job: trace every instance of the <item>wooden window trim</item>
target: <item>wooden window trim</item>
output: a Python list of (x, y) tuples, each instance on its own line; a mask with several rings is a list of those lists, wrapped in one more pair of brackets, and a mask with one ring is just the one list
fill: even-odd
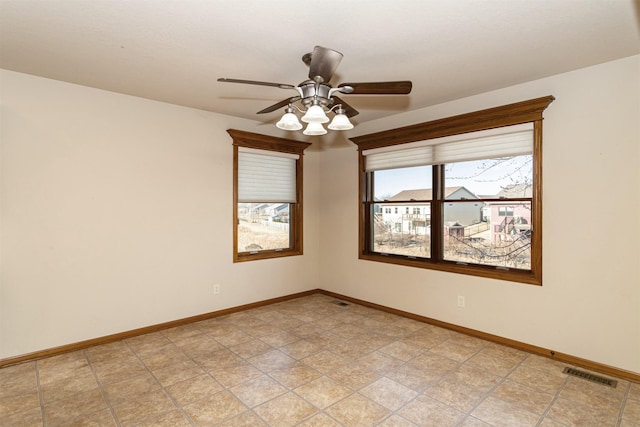
[[(240, 262), (276, 258), (299, 255), (303, 255), (303, 158), (304, 150), (311, 144), (309, 143), (237, 130), (227, 130), (233, 141), (233, 243), (233, 262)], [(242, 147), (273, 151), (300, 155), (296, 162), (296, 195), (297, 203), (290, 204), (290, 219), (291, 247), (285, 249), (260, 251), (256, 253), (238, 252), (237, 242), (238, 238), (238, 156), (238, 147)]]
[[(361, 136), (350, 138), (358, 147), (359, 156), (359, 259), (451, 272), (536, 285), (542, 285), (542, 128), (543, 112), (555, 98), (551, 96), (538, 98), (422, 123)], [(365, 188), (367, 184), (363, 151), (371, 149), (391, 146), (460, 134), (520, 124), (533, 122), (533, 165), (532, 218), (533, 228), (531, 246), (531, 270), (505, 270), (491, 266), (473, 265), (462, 265), (449, 261), (419, 260), (400, 255), (384, 255), (374, 252), (370, 248), (368, 234), (370, 229), (369, 216), (366, 211), (368, 197), (373, 190)], [(440, 231), (442, 227), (440, 215), (432, 215), (432, 229)], [(440, 187), (444, 185), (443, 180), (435, 180), (435, 174), (441, 173), (440, 167), (433, 167), (434, 182), (440, 182)], [(442, 252), (440, 239), (435, 239), (434, 251)], [(442, 195), (443, 188), (433, 189)], [(434, 202), (434, 210), (441, 207)]]

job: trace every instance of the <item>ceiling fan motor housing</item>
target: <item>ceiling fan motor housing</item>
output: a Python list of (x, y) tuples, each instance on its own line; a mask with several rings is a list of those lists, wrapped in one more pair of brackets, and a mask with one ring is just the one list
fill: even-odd
[(313, 105), (315, 100), (320, 105), (324, 107), (328, 106), (332, 102), (329, 95), (331, 86), (326, 84), (320, 84), (316, 85), (316, 82), (308, 81), (300, 84), (297, 88), (302, 98), (301, 102), (306, 107)]

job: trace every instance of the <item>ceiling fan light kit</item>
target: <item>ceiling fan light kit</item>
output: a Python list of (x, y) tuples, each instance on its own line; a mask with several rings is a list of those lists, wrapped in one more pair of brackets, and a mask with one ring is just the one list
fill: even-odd
[[(327, 113), (332, 112), (336, 115), (327, 127), (331, 130), (348, 130), (354, 127), (349, 118), (360, 113), (333, 93), (339, 92), (343, 94), (399, 95), (409, 94), (413, 84), (409, 81), (354, 83), (343, 83), (334, 88), (329, 83), (343, 56), (340, 52), (317, 45), (312, 52), (305, 54), (302, 58), (303, 62), (310, 68), (309, 79), (296, 86), (286, 84), (237, 79), (221, 78), (217, 81), (276, 87), (283, 89), (295, 89), (299, 94), (281, 101), (258, 112), (260, 114), (272, 112), (286, 106), (285, 113), (275, 125), (280, 129), (290, 131), (296, 131), (303, 128), (295, 113), (295, 109), (304, 114), (301, 120), (308, 124), (302, 134), (309, 135), (325, 135), (327, 131), (322, 124), (330, 122)], [(300, 102), (304, 108), (297, 107), (296, 102)]]
[(323, 127), (321, 123), (317, 122), (311, 122), (307, 125), (306, 129), (303, 132), (304, 135), (314, 136), (319, 135), (323, 135), (327, 133), (327, 130)]

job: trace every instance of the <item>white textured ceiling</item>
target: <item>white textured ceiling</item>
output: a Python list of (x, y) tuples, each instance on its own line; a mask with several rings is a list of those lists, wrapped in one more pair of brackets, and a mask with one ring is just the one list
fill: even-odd
[(282, 112), (259, 115), (254, 113), (296, 93), (292, 90), (216, 82), (217, 77), (224, 77), (296, 84), (307, 79), (308, 69), (300, 59), (317, 44), (343, 52), (344, 56), (332, 83), (370, 81), (413, 80), (413, 92), (407, 96), (343, 95), (343, 99), (361, 112), (354, 121), (362, 122), (640, 53), (638, 0), (327, 0), (321, 1), (271, 0), (0, 0), (0, 67), (11, 70), (263, 122), (275, 122)]

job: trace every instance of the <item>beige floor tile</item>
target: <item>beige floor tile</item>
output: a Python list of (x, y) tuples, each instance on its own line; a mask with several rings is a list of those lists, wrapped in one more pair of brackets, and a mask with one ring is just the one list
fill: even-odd
[(237, 416), (217, 425), (217, 427), (264, 427), (268, 425), (262, 420), (252, 411), (246, 411)]
[(191, 424), (180, 411), (176, 410), (170, 412), (162, 414), (156, 417), (152, 416), (146, 420), (132, 424), (138, 427), (190, 427)]
[(36, 375), (35, 364), (29, 364), (28, 369), (18, 369), (19, 365), (0, 369), (0, 374), (3, 374), (0, 378), (0, 403), (4, 397), (5, 398), (27, 395), (32, 393), (37, 390), (37, 379)]
[(490, 391), (493, 388), (501, 381), (500, 377), (477, 367), (466, 364), (461, 366), (451, 373), (451, 377), (463, 383), (473, 387), (481, 391), (486, 392)]
[(129, 347), (139, 356), (143, 356), (147, 354), (157, 352), (163, 348), (170, 347), (174, 345), (167, 337), (160, 332), (152, 333), (130, 338), (125, 340)]
[(241, 330), (237, 330), (229, 334), (221, 335), (215, 335), (215, 340), (222, 345), (226, 347), (230, 347), (236, 345), (237, 345), (251, 340), (255, 338)]
[(281, 352), (297, 360), (305, 358), (321, 351), (322, 347), (318, 345), (304, 339), (301, 339), (285, 345), (279, 348)]
[(273, 349), (273, 347), (261, 340), (252, 338), (248, 341), (228, 347), (235, 353), (238, 354), (241, 358), (246, 359), (250, 358), (257, 355), (261, 354)]
[(475, 355), (480, 350), (477, 348), (468, 346), (448, 340), (431, 348), (430, 352), (441, 355), (458, 362), (463, 362)]
[(439, 372), (432, 372), (424, 367), (408, 363), (386, 373), (385, 376), (393, 380), (418, 392), (423, 392), (428, 388), (442, 379), (446, 374)]
[(143, 423), (151, 418), (156, 419), (162, 415), (177, 409), (175, 405), (162, 389), (144, 394), (140, 395), (135, 398), (126, 400), (112, 406), (118, 418), (123, 424), (136, 425)]
[(628, 399), (638, 401), (640, 401), (640, 383), (631, 383), (630, 386), (628, 394)]
[(337, 382), (327, 377), (323, 376), (305, 384), (295, 389), (295, 393), (302, 397), (308, 402), (321, 409), (325, 408), (353, 393), (350, 389), (341, 385)]
[(229, 389), (240, 401), (250, 408), (252, 408), (287, 392), (288, 390), (275, 380), (270, 377), (264, 375), (262, 376), (239, 384)]
[(328, 373), (350, 362), (350, 359), (327, 350), (322, 351), (302, 359), (302, 362), (306, 365), (323, 373)]
[(341, 384), (355, 391), (360, 389), (372, 383), (383, 376), (382, 374), (364, 365), (354, 362), (353, 364), (345, 365), (329, 373), (327, 376)]
[(320, 377), (322, 374), (314, 369), (302, 363), (297, 363), (297, 364), (281, 369), (271, 371), (269, 375), (278, 381), (286, 387), (290, 389), (294, 389), (315, 379)]
[(491, 425), (474, 417), (470, 416), (467, 416), (462, 422), (459, 426), (460, 427), (491, 427)]
[(380, 352), (393, 357), (399, 360), (408, 361), (416, 357), (426, 351), (413, 345), (409, 344), (399, 341), (395, 341), (379, 349)]
[(625, 396), (626, 387), (613, 388), (601, 384), (590, 382), (580, 378), (570, 377), (560, 394), (560, 397), (577, 402), (584, 403), (592, 407), (606, 410), (614, 414), (620, 413), (619, 412)]
[(168, 346), (154, 353), (148, 353), (140, 357), (140, 359), (148, 369), (154, 371), (173, 364), (190, 361), (190, 358), (176, 346)]
[(40, 406), (23, 412), (11, 413), (0, 410), (0, 414), (2, 414), (2, 422), (8, 426), (15, 427), (41, 427), (44, 425), (42, 417), (42, 412)]
[(47, 425), (69, 425), (73, 421), (82, 416), (91, 414), (102, 411), (108, 408), (107, 404), (99, 390), (95, 389), (90, 391), (84, 392), (64, 399), (58, 400), (45, 404), (44, 411)]
[(94, 389), (98, 389), (98, 384), (91, 370), (87, 368), (82, 370), (83, 374), (64, 377), (53, 382), (45, 383), (41, 384), (42, 397), (45, 403), (48, 403), (52, 401), (67, 398), (76, 394)]
[(231, 366), (237, 365), (243, 362), (243, 359), (229, 349), (223, 348), (206, 355), (195, 357), (193, 360), (206, 370), (210, 372)]
[(242, 361), (234, 365), (224, 367), (210, 371), (211, 375), (221, 384), (225, 387), (229, 388), (247, 381), (250, 381), (263, 375), (264, 373), (248, 362)]
[(266, 335), (260, 337), (261, 340), (274, 347), (280, 347), (296, 341), (300, 339), (300, 337), (286, 331), (279, 330), (278, 328), (278, 332)]
[(359, 394), (354, 394), (342, 400), (325, 410), (326, 413), (339, 422), (348, 427), (353, 426), (371, 426), (375, 425), (391, 413), (390, 411), (371, 400)]
[(71, 377), (76, 377), (90, 375), (92, 372), (87, 359), (83, 354), (76, 352), (56, 357), (54, 362), (48, 359), (38, 360), (38, 377), (41, 384), (47, 384), (59, 381)]
[(556, 360), (524, 352), (356, 304), (336, 305), (333, 297), (317, 294), (127, 339), (0, 369), (0, 424), (11, 426), (172, 426), (322, 426), (445, 426), (472, 427), (534, 425), (538, 427), (595, 426), (640, 427), (640, 385), (620, 379), (615, 389), (563, 374), (564, 364)]
[(197, 376), (205, 372), (196, 363), (190, 360), (175, 363), (153, 371), (153, 375), (155, 376), (162, 386), (166, 387), (177, 382)]
[(125, 342), (126, 341), (118, 341), (102, 345), (91, 347), (85, 350), (85, 353), (88, 359), (94, 366), (100, 364), (109, 364), (115, 362), (129, 362), (137, 359), (137, 357)]
[(378, 427), (415, 427), (417, 425), (397, 415), (391, 415), (378, 424)]
[(421, 395), (399, 410), (397, 414), (422, 427), (443, 427), (454, 426), (464, 418), (464, 414), (454, 409), (427, 396)]
[(223, 390), (223, 387), (215, 380), (206, 374), (202, 374), (195, 377), (179, 382), (167, 387), (167, 391), (171, 396), (179, 405), (184, 406), (207, 397), (218, 393)]
[(194, 358), (202, 356), (206, 356), (218, 350), (223, 349), (222, 345), (218, 343), (215, 339), (205, 334), (202, 334), (187, 338), (179, 341), (175, 344), (179, 350), (191, 358)]
[[(116, 420), (114, 418), (111, 411), (107, 409), (93, 413), (87, 414), (83, 414), (69, 423), (65, 422), (61, 425), (67, 426), (88, 427), (112, 427), (117, 426)], [(121, 423), (120, 425), (123, 427), (127, 427), (131, 424)]]
[(535, 414), (541, 415), (546, 411), (555, 396), (530, 387), (522, 385), (513, 381), (508, 380), (501, 384), (492, 392), (492, 396), (504, 401), (521, 407)]
[(629, 422), (636, 423), (640, 425), (640, 401), (635, 400), (627, 399), (624, 408), (622, 416), (623, 419)]
[(0, 397), (0, 414), (12, 414), (20, 412), (23, 412), (40, 407), (40, 402), (38, 393), (34, 386), (32, 390), (25, 394), (21, 395), (13, 395), (4, 397)]
[(469, 359), (468, 363), (502, 377), (506, 376), (518, 366), (525, 357), (524, 355), (517, 357), (508, 357), (509, 353), (501, 353), (492, 348), (486, 347)]
[(356, 363), (365, 368), (377, 372), (382, 375), (400, 366), (404, 363), (403, 361), (378, 351), (375, 351), (367, 355), (357, 359)]
[(474, 417), (497, 427), (528, 426), (536, 426), (540, 418), (540, 416), (517, 406), (493, 397), (489, 397), (480, 404), (472, 413)]
[(611, 414), (609, 411), (592, 407), (586, 404), (572, 401), (562, 398), (558, 398), (553, 404), (547, 415), (549, 419), (568, 425), (577, 426), (615, 426), (618, 419), (618, 414)]
[(339, 423), (331, 418), (327, 414), (320, 413), (301, 423), (296, 426), (299, 427), (342, 427), (342, 424)]
[(111, 404), (118, 404), (123, 402), (154, 391), (160, 390), (161, 386), (151, 374), (145, 371), (143, 374), (127, 378), (119, 382), (114, 383), (104, 384), (103, 388)]
[(360, 390), (361, 394), (388, 409), (394, 411), (400, 408), (418, 395), (418, 393), (411, 389), (401, 384), (386, 377), (380, 379)]
[(560, 371), (556, 372), (542, 370), (528, 366), (523, 364), (511, 373), (508, 378), (519, 383), (542, 391), (554, 395), (560, 391), (564, 386), (567, 380), (567, 376)]
[(446, 378), (430, 388), (425, 392), (426, 395), (438, 401), (446, 404), (462, 412), (469, 412), (485, 397), (486, 393), (478, 389), (453, 378)]
[(194, 422), (196, 426), (208, 426), (228, 420), (248, 410), (240, 401), (227, 391), (222, 391), (206, 397), (193, 403), (188, 405), (183, 408), (188, 417)]
[(282, 427), (294, 426), (309, 418), (319, 411), (312, 405), (293, 393), (289, 392), (277, 398), (262, 404), (253, 410), (269, 425)]
[(266, 373), (277, 370), (293, 366), (298, 363), (295, 359), (284, 353), (276, 349), (274, 349), (248, 359), (249, 363)]

